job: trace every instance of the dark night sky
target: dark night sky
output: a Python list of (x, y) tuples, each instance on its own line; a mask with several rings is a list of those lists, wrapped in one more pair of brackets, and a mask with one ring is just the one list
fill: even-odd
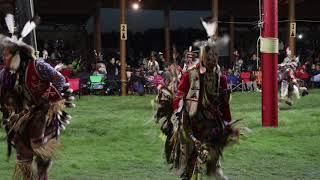
[[(164, 26), (164, 22), (163, 11), (143, 10), (135, 11), (129, 10), (127, 15), (127, 19), (128, 29), (135, 32), (140, 31), (144, 31), (151, 28), (161, 28)], [(209, 16), (211, 12), (207, 11), (172, 11), (170, 15), (171, 21), (171, 28), (174, 29), (186, 27), (188, 28), (193, 27), (198, 28), (202, 28), (200, 22), (199, 18), (202, 16)], [(119, 11), (115, 9), (101, 9), (102, 19), (102, 30), (105, 32), (115, 31), (119, 31)], [(92, 23), (93, 21), (91, 17), (88, 23), (88, 29), (90, 33), (92, 30)]]

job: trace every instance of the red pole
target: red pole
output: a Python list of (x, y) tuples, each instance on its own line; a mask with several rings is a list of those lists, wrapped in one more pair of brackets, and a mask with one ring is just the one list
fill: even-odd
[[(277, 42), (270, 46), (267, 45), (270, 49), (266, 51), (262, 52), (262, 125), (265, 127), (278, 127), (278, 87), (277, 74), (278, 54), (276, 48), (271, 48), (276, 46)], [(262, 37), (272, 41), (273, 39), (273, 42), (277, 41), (278, 35), (278, 0), (264, 0), (263, 4), (264, 24), (262, 33)]]

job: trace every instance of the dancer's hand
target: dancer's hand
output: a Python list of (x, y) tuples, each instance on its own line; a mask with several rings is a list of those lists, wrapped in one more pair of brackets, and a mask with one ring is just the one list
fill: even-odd
[(194, 143), (195, 143), (195, 147), (198, 149), (200, 149), (202, 145), (200, 141), (199, 140), (195, 140)]

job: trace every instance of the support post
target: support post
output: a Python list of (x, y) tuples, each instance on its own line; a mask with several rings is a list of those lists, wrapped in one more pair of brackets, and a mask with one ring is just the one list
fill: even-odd
[(278, 85), (277, 76), (278, 54), (278, 0), (263, 0), (264, 27), (262, 33), (261, 49), (262, 55), (262, 123), (263, 127), (278, 127)]
[[(121, 72), (120, 74), (121, 78), (121, 96), (125, 96), (127, 95), (127, 91), (126, 87), (127, 83), (126, 72), (126, 68), (127, 64), (126, 63), (126, 40), (125, 40), (120, 37), (120, 52)], [(120, 0), (120, 24), (126, 24), (126, 0)], [(120, 30), (121, 32), (121, 29)]]
[[(219, 16), (218, 18), (219, 10), (219, 0), (212, 0), (212, 5), (211, 3), (212, 7), (212, 10), (211, 8), (212, 12), (212, 16), (214, 21), (217, 22), (218, 22)], [(217, 29), (215, 33), (215, 36), (218, 37), (218, 26)]]
[(165, 4), (164, 15), (164, 32), (165, 38), (164, 36), (165, 40), (165, 59), (166, 61), (170, 61), (171, 57), (170, 48), (170, 9), (169, 2), (167, 2), (166, 6)]
[(230, 16), (229, 32), (230, 37), (229, 50), (229, 62), (228, 66), (231, 66), (233, 63), (234, 58), (233, 55), (234, 49), (235, 39), (234, 32), (235, 34), (234, 30), (235, 32), (234, 23), (234, 17), (232, 16)]
[(289, 11), (289, 21), (290, 21), (288, 25), (288, 46), (289, 46), (293, 56), (294, 54), (295, 56), (296, 48), (296, 37), (292, 37), (290, 33), (291, 29), (290, 23), (295, 23), (296, 19), (295, 18), (295, 0), (290, 0), (288, 1)]
[[(95, 43), (94, 47), (97, 53), (100, 54), (102, 50), (101, 43), (101, 17), (100, 6), (97, 6), (96, 11), (95, 9), (94, 20), (94, 43)], [(97, 62), (97, 57), (96, 60)]]

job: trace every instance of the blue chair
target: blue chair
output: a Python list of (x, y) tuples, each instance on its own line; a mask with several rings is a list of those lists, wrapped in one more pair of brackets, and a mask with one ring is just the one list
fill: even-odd
[(239, 78), (237, 76), (233, 75), (229, 75), (227, 78), (228, 78), (227, 80), (229, 87), (231, 90), (231, 92), (238, 90), (242, 90), (242, 83), (241, 83)]

